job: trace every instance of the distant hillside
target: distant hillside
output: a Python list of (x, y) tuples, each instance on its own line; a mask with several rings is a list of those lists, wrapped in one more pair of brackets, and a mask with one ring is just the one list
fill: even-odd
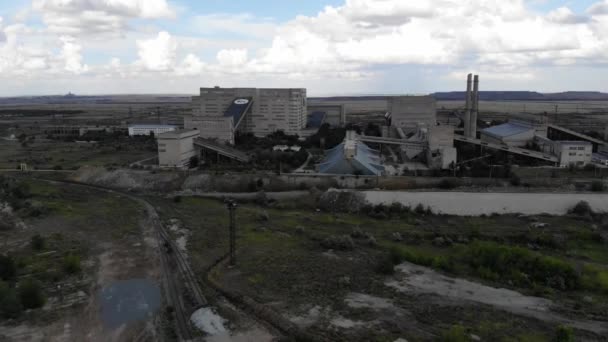
[[(575, 91), (556, 93), (542, 93), (527, 91), (480, 91), (479, 96), (480, 100), (485, 101), (608, 101), (608, 93), (594, 92), (573, 92)], [(465, 97), (465, 91), (461, 91), (459, 92), (440, 92), (432, 94), (438, 101), (464, 101)]]

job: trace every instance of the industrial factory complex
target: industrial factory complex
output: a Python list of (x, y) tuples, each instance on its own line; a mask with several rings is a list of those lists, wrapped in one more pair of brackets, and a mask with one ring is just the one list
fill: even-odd
[[(436, 100), (431, 96), (386, 96), (383, 117), (377, 122), (380, 134), (370, 135), (347, 130), (343, 142), (326, 150), (308, 173), (368, 175), (382, 176), (396, 171), (400, 166), (424, 169), (451, 170), (461, 164), (457, 146), (472, 145), (487, 151), (500, 151), (517, 156), (530, 158), (554, 167), (581, 166), (591, 163), (606, 164), (605, 142), (547, 122), (547, 117), (514, 113), (506, 122), (479, 129), (479, 76), (468, 75), (463, 109), (453, 112), (456, 119), (448, 123), (440, 123), (437, 118)], [(209, 153), (241, 163), (249, 163), (251, 159), (247, 152), (235, 145), (236, 136), (249, 134), (260, 138), (278, 132), (297, 137), (301, 141), (315, 134), (322, 125), (336, 128), (353, 127), (351, 116), (357, 116), (348, 109), (354, 98), (308, 99), (306, 89), (295, 88), (279, 89), (229, 88), (200, 88), (200, 95), (192, 98), (192, 112), (184, 117), (182, 128), (169, 125), (129, 126), (130, 135), (154, 133), (158, 141), (158, 154), (159, 166), (165, 168), (188, 168), (194, 156), (204, 162)]]

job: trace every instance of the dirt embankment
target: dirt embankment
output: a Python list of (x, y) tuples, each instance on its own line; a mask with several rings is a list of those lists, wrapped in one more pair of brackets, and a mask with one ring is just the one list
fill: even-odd
[(77, 171), (71, 176), (71, 180), (124, 190), (134, 190), (146, 192), (186, 192), (194, 194), (213, 192), (250, 192), (254, 193), (262, 189), (269, 192), (295, 190), (303, 186), (299, 184), (291, 184), (280, 176), (269, 174), (225, 174), (219, 175), (203, 173), (175, 172), (160, 172), (124, 169), (110, 170), (103, 168), (86, 167)]

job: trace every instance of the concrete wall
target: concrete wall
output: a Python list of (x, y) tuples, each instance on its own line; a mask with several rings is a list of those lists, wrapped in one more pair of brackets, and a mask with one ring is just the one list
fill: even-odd
[(313, 107), (318, 106), (343, 106), (344, 110), (346, 116), (364, 114), (376, 112), (386, 113), (389, 109), (389, 97), (376, 97), (372, 99), (364, 99), (364, 100), (348, 97), (330, 97), (328, 98), (312, 98), (308, 99), (308, 105)]
[(562, 142), (556, 142), (559, 152), (560, 166), (564, 167), (568, 166), (572, 164), (579, 166), (585, 165), (591, 162), (592, 158), (592, 148), (593, 148), (591, 143), (587, 144), (574, 143)]
[(194, 117), (185, 119), (187, 129), (197, 129), (201, 138), (216, 139), (221, 142), (226, 142), (230, 144), (234, 144), (234, 136), (235, 132), (233, 124), (233, 117), (220, 117)]
[(164, 167), (179, 168), (188, 167), (190, 160), (190, 158), (197, 155), (196, 151), (193, 144), (193, 139), (198, 136), (198, 131), (186, 131), (188, 132), (176, 133), (171, 132), (158, 135), (157, 139), (158, 143), (158, 152), (159, 166)]
[(392, 117), (392, 126), (404, 128), (414, 128), (421, 124), (431, 127), (436, 125), (436, 102), (434, 98), (430, 96), (398, 96), (390, 98), (390, 110)]

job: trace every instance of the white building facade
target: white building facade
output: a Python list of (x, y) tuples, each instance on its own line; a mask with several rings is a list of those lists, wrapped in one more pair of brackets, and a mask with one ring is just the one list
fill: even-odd
[(134, 125), (128, 125), (128, 132), (129, 136), (149, 135), (151, 132), (156, 135), (172, 131), (176, 131), (177, 127), (172, 125), (145, 124), (144, 124), (138, 124)]
[(566, 167), (570, 165), (583, 166), (592, 162), (593, 147), (592, 143), (585, 141), (555, 141), (558, 153), (559, 161), (561, 167)]
[(157, 135), (159, 167), (163, 168), (189, 168), (191, 158), (197, 155), (197, 150), (195, 149), (193, 141), (199, 134), (199, 132), (195, 130), (177, 130)]

